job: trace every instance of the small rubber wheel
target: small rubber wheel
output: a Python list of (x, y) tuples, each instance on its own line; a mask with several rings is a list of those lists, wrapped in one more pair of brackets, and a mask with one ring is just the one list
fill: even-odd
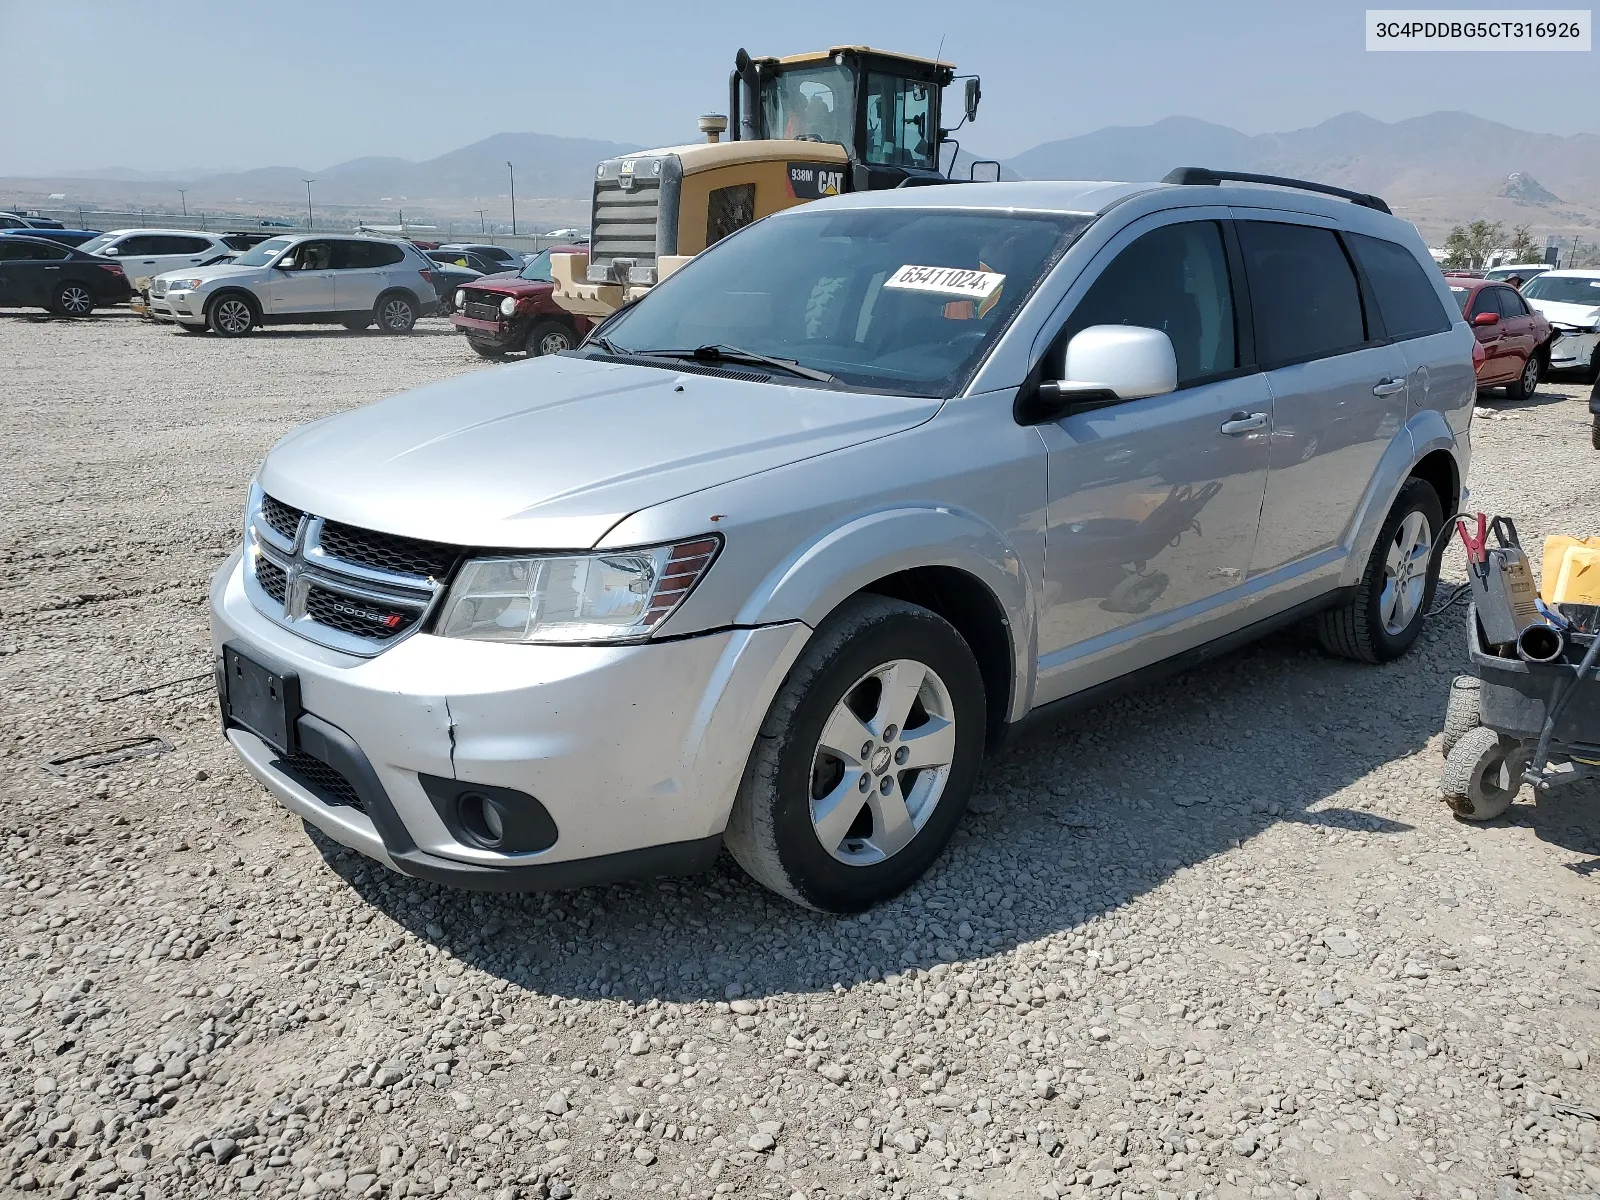
[(488, 343), (470, 337), (466, 340), (475, 353), (484, 358), (494, 360), (502, 359), (506, 353), (505, 348), (500, 346)]
[(804, 907), (835, 913), (860, 912), (901, 892), (921, 876), (947, 845), (973, 789), (985, 739), (984, 683), (969, 645), (946, 620), (925, 608), (880, 596), (862, 594), (846, 602), (821, 624), (773, 699), (753, 749), (724, 836), (732, 856), (755, 880)]
[(1383, 524), (1362, 577), (1350, 600), (1317, 616), (1317, 632), (1325, 649), (1340, 656), (1371, 664), (1395, 660), (1408, 650), (1419, 635), (1436, 587), (1439, 563), (1433, 547), (1444, 524), (1440, 499), (1430, 484), (1414, 477), (1407, 480)]
[(412, 331), (418, 318), (414, 303), (407, 296), (396, 293), (380, 297), (375, 312), (376, 323), (380, 332), (387, 334), (406, 334)]
[(572, 349), (577, 343), (577, 339), (570, 328), (561, 322), (553, 319), (536, 321), (529, 330), (524, 343), (525, 351), (529, 357), (551, 355)]
[(57, 286), (52, 294), (48, 310), (59, 316), (78, 318), (90, 316), (95, 306), (94, 296), (87, 284), (73, 280), (66, 280)]
[(235, 294), (223, 294), (213, 299), (207, 309), (207, 323), (214, 332), (223, 337), (240, 337), (248, 335), (254, 328), (257, 322), (255, 307), (243, 295)]
[(1164, 593), (1169, 584), (1169, 578), (1165, 573), (1157, 571), (1146, 575), (1138, 574), (1127, 576), (1113, 588), (1099, 606), (1105, 611), (1133, 614), (1141, 614), (1148, 611)]
[(357, 318), (341, 321), (342, 326), (352, 332), (362, 332), (372, 326), (374, 320), (370, 317), (364, 318)]
[(1522, 784), (1521, 772), (1526, 759), (1517, 740), (1503, 737), (1488, 727), (1479, 726), (1466, 732), (1457, 742), (1447, 758), (1441, 786), (1445, 800), (1457, 818), (1477, 822), (1488, 821), (1502, 815), (1512, 804)]
[(1441, 752), (1447, 757), (1462, 736), (1480, 726), (1480, 680), (1473, 676), (1459, 676), (1452, 680), (1445, 717), (1441, 747)]
[(1507, 384), (1507, 395), (1510, 400), (1518, 402), (1529, 400), (1534, 394), (1543, 376), (1544, 366), (1542, 356), (1536, 353), (1529, 356), (1521, 373), (1517, 379)]

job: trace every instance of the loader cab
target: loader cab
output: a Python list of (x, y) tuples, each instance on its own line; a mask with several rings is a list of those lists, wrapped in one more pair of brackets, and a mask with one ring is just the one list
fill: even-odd
[[(947, 132), (941, 126), (941, 94), (955, 76), (952, 64), (860, 47), (834, 47), (827, 51), (776, 58), (752, 59), (741, 49), (730, 81), (731, 135), (737, 140), (794, 139), (836, 144), (845, 150), (850, 166), (849, 191), (874, 190), (940, 180), (940, 148)], [(976, 108), (976, 80), (969, 88), (968, 112)]]

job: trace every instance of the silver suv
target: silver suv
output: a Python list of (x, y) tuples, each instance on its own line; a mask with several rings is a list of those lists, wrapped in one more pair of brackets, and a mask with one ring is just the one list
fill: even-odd
[(210, 601), (226, 734), (257, 778), (286, 806), (339, 841), (410, 875), (481, 889), (528, 890), (703, 868), (725, 846), (753, 877), (799, 904), (858, 911), (907, 887), (935, 861), (962, 815), (984, 753), (1030, 718), (1098, 698), (1299, 618), (1313, 618), (1329, 651), (1370, 663), (1397, 658), (1416, 639), (1436, 582), (1437, 550), (1462, 499), (1474, 392), (1473, 339), (1417, 232), (1369, 196), (1223, 184), (1192, 170), (1171, 184), (1003, 183), (843, 195), (776, 214), (721, 241), (605, 324), (578, 350), (435, 384), (300, 428), (271, 450), (250, 489), (242, 549), (217, 573)]
[(339, 323), (354, 331), (374, 325), (383, 333), (410, 333), (417, 319), (437, 309), (433, 262), (409, 242), (361, 236), (317, 235), (274, 236), (225, 263), (166, 272), (153, 277), (150, 289), (150, 315), (196, 333), (208, 330), (222, 336), (239, 337), (265, 324)]

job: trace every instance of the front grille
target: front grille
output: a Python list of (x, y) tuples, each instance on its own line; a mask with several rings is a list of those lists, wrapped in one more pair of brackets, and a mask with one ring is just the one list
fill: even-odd
[(318, 623), (351, 635), (383, 641), (391, 640), (412, 627), (420, 617), (420, 613), (405, 608), (383, 606), (339, 594), (314, 585), (309, 588), (306, 603), (307, 614)]
[(476, 320), (498, 321), (501, 317), (498, 300), (491, 302), (472, 299), (470, 295), (461, 309), (466, 316)]
[(287, 595), (287, 575), (283, 568), (265, 557), (258, 559), (255, 567), (257, 581), (265, 592), (280, 604), (284, 603)]
[(460, 553), (457, 548), (431, 542), (361, 529), (327, 520), (321, 528), (320, 543), (325, 553), (346, 562), (376, 570), (425, 578), (442, 579), (448, 575)]
[(657, 181), (639, 178), (631, 189), (624, 190), (616, 179), (596, 180), (594, 191), (588, 281), (597, 283), (612, 282), (612, 261), (620, 257), (632, 259), (637, 282), (645, 282), (642, 272), (647, 270), (653, 280), (657, 259), (660, 189)]
[(325, 803), (334, 806), (351, 807), (364, 812), (364, 806), (355, 788), (341, 772), (321, 760), (303, 752), (275, 760), (274, 766), (304, 786)]
[(269, 496), (263, 496), (261, 514), (266, 523), (285, 539), (291, 542), (296, 538), (300, 521), (303, 514), (301, 510), (290, 507)]

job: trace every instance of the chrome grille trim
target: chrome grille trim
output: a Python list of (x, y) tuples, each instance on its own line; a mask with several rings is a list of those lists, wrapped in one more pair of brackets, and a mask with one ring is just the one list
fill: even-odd
[[(446, 579), (384, 571), (330, 555), (322, 545), (323, 518), (302, 512), (293, 540), (287, 539), (265, 519), (264, 507), (276, 503), (255, 484), (251, 488), (244, 551), (244, 584), (253, 606), (272, 621), (318, 644), (349, 654), (370, 658), (420, 629), (446, 590)], [(400, 617), (401, 623), (395, 631), (375, 630), (375, 636), (364, 636), (320, 622), (308, 609), (312, 588), (361, 604), (383, 608)], [(257, 568), (264, 561), (267, 571)]]

